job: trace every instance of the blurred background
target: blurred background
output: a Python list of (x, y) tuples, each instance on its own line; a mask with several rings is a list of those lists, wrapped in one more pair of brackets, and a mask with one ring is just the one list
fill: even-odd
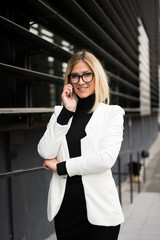
[(109, 74), (111, 93), (111, 104), (118, 104), (125, 109), (124, 138), (118, 163), (113, 168), (115, 180), (120, 185), (128, 176), (120, 173), (127, 171), (128, 164), (131, 160), (138, 161), (142, 156), (142, 150), (147, 151), (157, 136), (159, 130), (160, 84), (160, 50), (159, 46), (160, 40), (160, 0), (92, 0), (88, 1), (82, 0), (63, 1), (59, 0), (35, 0), (11, 1), (7, 0), (0, 3), (0, 79), (1, 83), (0, 88), (0, 240), (44, 240), (54, 232), (54, 224), (47, 221), (46, 210), (48, 189), (51, 173), (42, 169), (43, 160), (37, 155), (37, 144), (45, 130), (48, 121), (53, 111), (54, 106), (61, 103), (61, 93), (64, 82), (64, 76), (68, 60), (75, 51), (82, 49), (89, 50), (98, 57)]

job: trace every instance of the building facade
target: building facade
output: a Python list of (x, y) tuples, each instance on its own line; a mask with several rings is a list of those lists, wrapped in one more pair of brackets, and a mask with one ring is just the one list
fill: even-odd
[[(121, 170), (125, 172), (131, 156), (135, 162), (143, 149), (148, 149), (158, 134), (158, 115), (160, 103), (160, 72), (159, 49), (159, 0), (139, 0), (93, 0), (89, 1), (79, 0), (68, 1), (54, 0), (37, 0), (11, 1), (7, 0), (0, 4), (0, 27), (1, 31), (0, 38), (0, 75), (1, 79), (0, 96), (0, 212), (1, 219), (0, 224), (0, 239), (7, 240), (31, 240), (35, 239), (44, 240), (54, 232), (54, 223), (48, 223), (46, 213), (48, 187), (51, 174), (42, 169), (42, 159), (38, 156), (36, 147), (38, 142), (45, 130), (48, 121), (56, 104), (61, 104), (61, 93), (64, 81), (64, 76), (68, 60), (75, 51), (82, 49), (90, 50), (99, 58), (109, 75), (111, 92), (111, 104), (118, 104), (125, 109), (124, 138), (120, 155), (121, 163)], [(112, 170), (116, 172), (117, 164)]]

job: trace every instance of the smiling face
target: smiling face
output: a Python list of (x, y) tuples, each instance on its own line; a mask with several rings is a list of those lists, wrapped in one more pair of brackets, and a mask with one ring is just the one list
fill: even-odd
[[(81, 98), (85, 98), (89, 96), (95, 92), (95, 81), (94, 77), (93, 79), (90, 83), (86, 83), (81, 79), (83, 78), (80, 78), (78, 83), (77, 84), (73, 84), (74, 91), (77, 96)], [(74, 65), (72, 70), (71, 73), (71, 74), (82, 75), (85, 73), (89, 72), (93, 72), (91, 70), (86, 63), (82, 60), (79, 61), (79, 62)]]

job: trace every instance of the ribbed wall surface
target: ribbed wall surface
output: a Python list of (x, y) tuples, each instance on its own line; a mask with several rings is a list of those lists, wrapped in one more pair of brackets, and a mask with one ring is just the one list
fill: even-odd
[[(143, 0), (139, 1), (121, 0), (97, 0), (86, 1), (82, 0), (72, 1), (64, 1), (54, 0), (42, 1), (29, 0), (21, 2), (16, 1), (9, 3), (6, 2), (1, 8), (0, 24), (1, 30), (1, 50), (0, 73), (3, 78), (4, 84), (0, 91), (3, 98), (0, 103), (2, 108), (16, 108), (45, 107), (49, 108), (60, 102), (60, 94), (63, 83), (63, 67), (73, 52), (83, 48), (92, 51), (102, 62), (105, 68), (109, 73), (110, 77), (111, 97), (112, 104), (120, 104), (127, 112), (134, 113), (140, 113), (140, 95), (139, 62), (139, 42), (138, 38), (139, 34), (138, 29), (139, 25), (138, 18), (141, 19), (149, 40), (150, 56), (148, 60), (150, 64), (150, 93), (151, 111), (155, 110), (158, 106), (158, 10), (158, 0), (153, 1)], [(48, 42), (42, 33), (45, 28), (50, 34)], [(7, 110), (0, 109), (2, 113), (7, 113)], [(48, 56), (52, 57), (52, 61), (48, 61)], [(147, 13), (150, 8), (149, 19)], [(4, 101), (4, 95), (8, 98)]]

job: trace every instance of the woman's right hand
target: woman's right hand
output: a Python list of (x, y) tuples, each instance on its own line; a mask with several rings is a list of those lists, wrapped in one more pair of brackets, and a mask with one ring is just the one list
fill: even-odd
[(51, 159), (46, 159), (43, 164), (43, 168), (47, 170), (51, 170), (56, 172), (57, 170), (57, 164), (60, 162), (55, 158)]
[(71, 84), (68, 84), (64, 86), (63, 91), (61, 96), (62, 98), (63, 103), (66, 109), (68, 109), (70, 111), (75, 111), (75, 110), (77, 103), (75, 96), (73, 93), (73, 88)]

